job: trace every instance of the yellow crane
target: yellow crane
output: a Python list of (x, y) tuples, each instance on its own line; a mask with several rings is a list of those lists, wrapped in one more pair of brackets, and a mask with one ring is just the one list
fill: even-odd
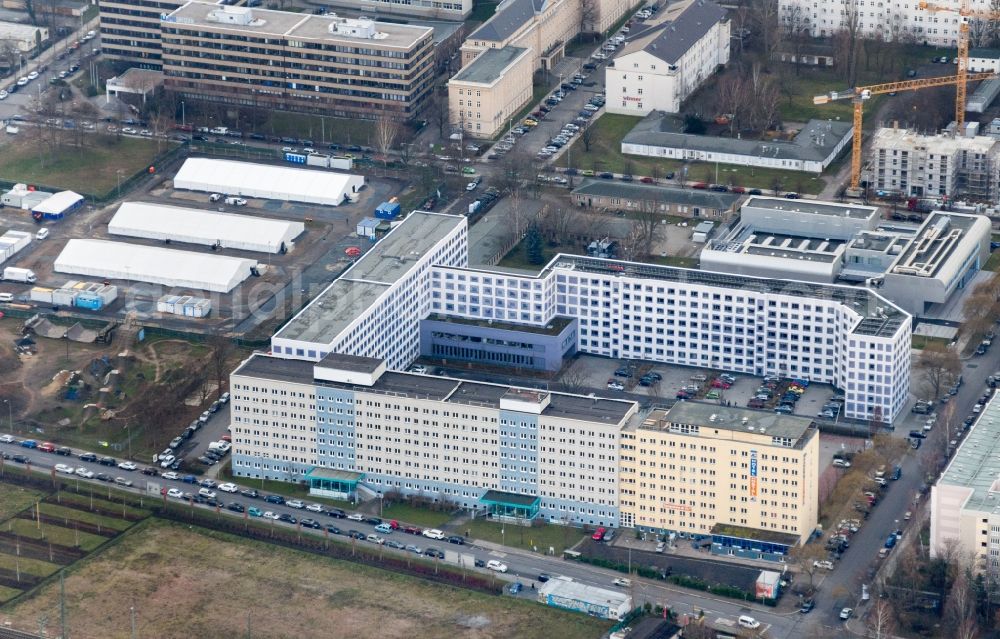
[(957, 59), (956, 110), (955, 118), (958, 128), (962, 127), (964, 123), (966, 106), (966, 92), (967, 86), (970, 27), (969, 23), (971, 19), (1000, 20), (1000, 12), (972, 10), (969, 6), (969, 0), (960, 0), (958, 9), (948, 6), (938, 5), (924, 1), (918, 3), (918, 8), (931, 12), (957, 12), (959, 16), (959, 32), (957, 41), (958, 51)]
[(957, 85), (964, 87), (965, 82), (981, 80), (996, 77), (996, 73), (984, 72), (972, 74), (964, 73), (964, 80), (960, 80), (958, 76), (951, 76), (906, 80), (852, 88), (847, 90), (820, 95), (813, 98), (813, 104), (821, 105), (840, 100), (851, 100), (853, 104), (853, 118), (851, 172), (851, 181), (847, 194), (855, 197), (860, 195), (860, 178), (862, 158), (862, 145), (863, 103), (875, 95), (905, 91), (910, 91), (942, 86)]

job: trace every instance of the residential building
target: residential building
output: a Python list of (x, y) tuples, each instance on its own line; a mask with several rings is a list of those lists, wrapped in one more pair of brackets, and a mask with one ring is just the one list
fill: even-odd
[(683, 101), (720, 67), (728, 63), (730, 51), (730, 23), (725, 9), (710, 0), (698, 0), (689, 5), (674, 20), (645, 31), (626, 44), (606, 67), (607, 109), (609, 113), (644, 116), (655, 110), (671, 113), (679, 112)]
[(362, 11), (369, 15), (374, 14), (383, 14), (440, 20), (464, 20), (470, 17), (474, 4), (472, 0), (318, 0), (312, 4), (328, 6), (333, 10), (342, 8)]
[[(879, 36), (886, 41), (901, 41), (941, 47), (956, 47), (960, 21), (959, 9), (962, 5), (959, 0), (942, 0), (933, 4), (942, 7), (949, 7), (955, 10), (933, 12), (921, 8), (919, 2), (908, 0), (896, 2), (865, 2), (861, 0), (779, 0), (779, 20), (789, 29), (806, 32), (815, 37), (828, 37), (833, 36), (853, 25), (856, 33), (863, 37)], [(974, 12), (990, 12), (993, 0), (968, 0), (968, 8)]]
[(430, 93), (434, 71), (432, 27), (384, 23), (365, 19), (348, 19), (330, 15), (316, 15), (190, 2), (165, 16), (161, 25), (162, 61), (166, 88), (186, 100), (214, 102), (252, 108), (309, 112), (344, 118), (407, 120), (417, 115)]
[(0, 42), (5, 42), (10, 44), (19, 52), (23, 54), (30, 54), (39, 50), (42, 44), (49, 39), (49, 30), (45, 27), (10, 22), (0, 21)]
[[(502, 322), (536, 332), (561, 317), (577, 321), (577, 351), (603, 356), (720, 369), (755, 375), (776, 374), (803, 377), (845, 389), (845, 417), (891, 422), (903, 408), (909, 388), (910, 316), (873, 290), (753, 277), (561, 254), (536, 274), (468, 267), (466, 222), (463, 217), (415, 211), (272, 337), (271, 352), (278, 357), (318, 361), (335, 352), (385, 359), (392, 370), (405, 367), (421, 352), (419, 323), (432, 313), (485, 323), (482, 334), (488, 334), (490, 322)], [(475, 340), (479, 352), (505, 353), (507, 346), (492, 339)], [(485, 360), (502, 361), (485, 354)]]
[(621, 142), (621, 153), (640, 156), (676, 159), (686, 161), (713, 162), (818, 173), (823, 172), (850, 142), (853, 126), (846, 122), (817, 120), (810, 120), (790, 139), (759, 140), (739, 139), (684, 133), (683, 122), (670, 114), (654, 111), (638, 123)]
[(532, 69), (530, 51), (525, 48), (510, 46), (499, 49), (486, 49), (448, 81), (450, 121), (458, 126), (467, 137), (490, 138), (510, 126), (511, 120), (532, 97)]
[(996, 203), (1000, 200), (1000, 144), (994, 137), (977, 135), (978, 129), (975, 125), (958, 134), (949, 131), (927, 135), (908, 129), (882, 127), (878, 129), (872, 139), (870, 172), (872, 188), (906, 197), (923, 197), (953, 199), (960, 195), (978, 200)]
[(659, 215), (677, 216), (687, 218), (722, 218), (734, 213), (741, 198), (739, 194), (636, 183), (626, 183), (597, 179), (584, 179), (579, 186), (572, 191), (571, 196), (574, 204), (581, 207), (609, 210), (653, 212)]
[(462, 63), (463, 67), (475, 60), (481, 52), (487, 49), (501, 49), (510, 45), (530, 50), (532, 70), (551, 69), (562, 58), (565, 46), (578, 33), (580, 25), (580, 0), (506, 0), (498, 5), (495, 14), (467, 37), (461, 48)]
[(989, 72), (1000, 73), (1000, 49), (974, 48), (970, 48), (969, 55), (968, 70), (971, 72)]
[(621, 436), (620, 455), (621, 525), (674, 538), (676, 533), (710, 536), (712, 554), (782, 561), (791, 549), (809, 539), (818, 524), (819, 430), (810, 418), (683, 400), (669, 409), (654, 409), (647, 414), (633, 417)]
[[(973, 572), (988, 576), (987, 583), (995, 583), (1000, 576), (1000, 401), (995, 394), (982, 410), (977, 419), (957, 447), (952, 458), (931, 490), (930, 503), (930, 539), (929, 548), (931, 557), (954, 556), (955, 550), (970, 560)], [(949, 446), (949, 451), (955, 446), (953, 441)]]
[(317, 470), (330, 471), (368, 496), (394, 491), (448, 502), (502, 519), (523, 523), (539, 517), (565, 524), (614, 526), (618, 521), (618, 453), (620, 432), (638, 408), (634, 402), (564, 394), (423, 375), (388, 371), (384, 360), (333, 353), (318, 362), (278, 358), (256, 353), (231, 374), (231, 398), (234, 474), (241, 477), (311, 482)]
[(101, 0), (98, 4), (101, 36), (101, 50), (104, 57), (113, 60), (127, 61), (141, 68), (162, 69), (162, 54), (160, 34), (161, 18), (186, 4), (188, 0)]

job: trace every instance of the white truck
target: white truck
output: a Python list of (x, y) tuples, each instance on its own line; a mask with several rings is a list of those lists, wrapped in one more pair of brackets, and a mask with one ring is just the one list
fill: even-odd
[(3, 280), (20, 282), (25, 283), (36, 283), (36, 276), (32, 270), (28, 269), (13, 267), (6, 267), (3, 271)]

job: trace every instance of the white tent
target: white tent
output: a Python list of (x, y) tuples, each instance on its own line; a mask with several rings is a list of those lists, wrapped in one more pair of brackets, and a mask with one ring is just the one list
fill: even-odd
[(285, 201), (291, 201), (335, 206), (343, 203), (345, 198), (358, 192), (364, 185), (364, 176), (332, 172), (328, 170), (295, 168), (207, 158), (188, 158), (174, 178), (174, 188)]
[(293, 239), (305, 231), (303, 223), (146, 203), (127, 202), (122, 204), (109, 224), (108, 230), (110, 234), (158, 240), (164, 240), (212, 246), (218, 243), (221, 247), (278, 254), (283, 246), (289, 252), (294, 246)]
[(140, 281), (182, 288), (204, 290), (216, 292), (228, 292), (252, 274), (250, 269), (257, 266), (256, 260), (222, 256), (100, 240), (82, 239), (71, 239), (55, 261), (54, 272), (76, 274), (122, 280)]

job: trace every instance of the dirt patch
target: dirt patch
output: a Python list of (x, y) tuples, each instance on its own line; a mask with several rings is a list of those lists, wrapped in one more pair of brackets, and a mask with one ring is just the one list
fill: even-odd
[[(67, 612), (73, 623), (73, 636), (79, 639), (110, 639), (129, 637), (129, 607), (136, 606), (136, 635), (155, 637), (181, 636), (212, 637), (244, 636), (249, 623), (255, 636), (299, 638), (313, 634), (321, 627), (325, 636), (364, 639), (419, 636), (482, 639), (514, 637), (545, 637), (549, 639), (594, 639), (607, 631), (608, 623), (510, 598), (483, 595), (268, 545), (153, 521), (94, 558), (80, 564), (65, 580)], [(30, 628), (40, 615), (58, 608), (59, 588), (55, 583), (13, 607), (8, 613), (16, 628)], [(222, 602), (234, 614), (218, 614)]]

